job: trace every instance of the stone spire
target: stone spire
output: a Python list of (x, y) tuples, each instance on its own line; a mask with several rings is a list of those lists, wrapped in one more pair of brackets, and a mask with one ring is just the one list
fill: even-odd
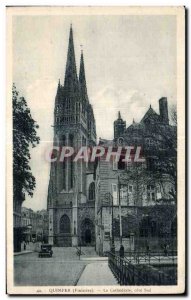
[(73, 33), (72, 24), (70, 28), (69, 41), (68, 50), (66, 67), (65, 76), (64, 86), (64, 90), (70, 92), (78, 92), (79, 88), (79, 84), (77, 74), (76, 66), (75, 55), (73, 39)]
[(118, 113), (118, 119), (121, 119), (121, 114), (119, 110)]
[(55, 125), (59, 123), (60, 123), (60, 104), (62, 104), (62, 87), (60, 83), (60, 79), (59, 78), (58, 87), (57, 85), (57, 90), (55, 100), (54, 115), (54, 123)]
[(83, 97), (87, 98), (87, 93), (86, 78), (85, 73), (84, 62), (83, 51), (81, 50), (80, 68), (79, 75), (79, 80), (81, 91)]
[(60, 101), (61, 103), (61, 98), (62, 94), (61, 96), (62, 91), (61, 90), (60, 80), (59, 78), (58, 84), (57, 91), (55, 99), (55, 105), (57, 105)]

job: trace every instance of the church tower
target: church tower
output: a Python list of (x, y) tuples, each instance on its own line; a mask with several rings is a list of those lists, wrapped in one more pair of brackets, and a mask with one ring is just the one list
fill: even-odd
[(116, 139), (123, 135), (126, 129), (126, 121), (125, 121), (121, 118), (121, 114), (119, 110), (118, 115), (118, 119), (114, 121), (114, 139)]
[[(71, 25), (70, 29), (68, 50), (64, 82), (63, 86), (59, 81), (55, 98), (54, 119), (54, 137), (53, 146), (61, 148), (68, 145), (74, 149), (74, 153), (72, 157), (65, 158), (63, 162), (58, 159), (51, 163), (50, 178), (49, 182), (48, 195), (49, 227), (49, 243), (59, 246), (74, 246), (78, 245), (82, 234), (79, 228), (79, 218), (82, 214), (80, 210), (83, 203), (84, 208), (88, 205), (88, 185), (89, 179), (88, 174), (88, 164), (82, 160), (73, 161), (75, 155), (82, 146), (96, 145), (96, 131), (93, 110), (88, 98), (85, 73), (83, 53), (81, 53), (80, 70), (78, 79), (75, 56), (73, 37), (73, 30)], [(55, 150), (53, 154), (56, 158), (60, 153)]]

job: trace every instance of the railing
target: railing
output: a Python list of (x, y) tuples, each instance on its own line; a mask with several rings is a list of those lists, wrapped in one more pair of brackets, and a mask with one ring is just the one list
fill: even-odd
[(113, 254), (109, 251), (108, 258), (108, 263), (111, 270), (114, 275), (118, 281), (120, 285), (175, 285), (177, 281), (176, 276), (176, 271), (175, 273), (174, 271), (172, 276), (170, 276), (164, 272), (148, 264), (136, 264), (126, 258), (121, 258), (117, 255)]
[(139, 264), (142, 263), (146, 263), (150, 265), (155, 265), (160, 264), (160, 265), (169, 263), (168, 264), (168, 265), (173, 264), (171, 265), (177, 264), (177, 251), (175, 250), (169, 250), (168, 252), (164, 253), (164, 251), (156, 251), (158, 252), (150, 251), (146, 252), (142, 251), (134, 252), (136, 251), (130, 252), (125, 252), (125, 258), (129, 261), (133, 263)]

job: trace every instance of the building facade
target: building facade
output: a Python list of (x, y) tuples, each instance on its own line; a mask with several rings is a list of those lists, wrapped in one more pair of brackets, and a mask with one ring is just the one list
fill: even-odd
[[(138, 124), (134, 121), (127, 129), (120, 113), (118, 114), (118, 118), (114, 123), (114, 138), (112, 141), (100, 140), (99, 144), (106, 148), (113, 147), (114, 150), (119, 147), (132, 146), (136, 149), (137, 146), (141, 147), (141, 151), (144, 158), (144, 162), (135, 162), (135, 152), (133, 149), (128, 162), (123, 162), (124, 157), (123, 150), (118, 162), (115, 161), (115, 154), (111, 160), (106, 162), (106, 157), (102, 157), (97, 160), (96, 175), (96, 204), (95, 208), (96, 222), (96, 251), (102, 255), (110, 250), (111, 246), (112, 228), (116, 250), (118, 250), (122, 242), (126, 251), (132, 251), (145, 250), (147, 246), (151, 249), (161, 249), (166, 242), (171, 248), (176, 249), (176, 139), (176, 127), (169, 125), (168, 112), (168, 105), (166, 97), (159, 100), (159, 108), (160, 114), (158, 114), (150, 107), (142, 119)], [(113, 206), (113, 220), (112, 217), (112, 204)], [(174, 163), (174, 169), (170, 166)]]
[(13, 236), (14, 248), (14, 252), (19, 252), (21, 251), (22, 233), (21, 211), (22, 203), (24, 202), (25, 198), (24, 194), (22, 192), (18, 187), (17, 190), (14, 191), (13, 202)]
[(34, 211), (30, 208), (22, 207), (21, 210), (21, 215), (22, 235), (22, 240), (26, 242), (33, 242), (40, 241), (46, 243), (48, 242), (48, 214), (47, 210)]
[[(88, 97), (85, 73), (83, 53), (81, 55), (79, 76), (77, 75), (73, 39), (73, 31), (70, 27), (69, 42), (64, 84), (58, 83), (57, 93), (55, 98), (54, 119), (54, 139), (53, 143), (54, 149), (52, 156), (53, 160), (51, 164), (47, 206), (49, 214), (49, 243), (55, 246), (95, 246), (97, 253), (103, 255), (111, 249), (111, 243), (113, 236), (117, 251), (122, 242), (127, 252), (148, 247), (159, 247), (168, 242), (172, 248), (176, 247), (176, 207), (176, 127), (169, 125), (167, 98), (163, 97), (159, 101), (159, 115), (150, 106), (140, 122), (136, 123), (134, 119), (130, 126), (126, 127), (126, 123), (119, 112), (118, 117), (114, 124), (114, 140), (100, 140), (99, 145), (107, 148), (112, 146), (115, 150), (119, 145), (122, 149), (128, 146), (141, 147), (141, 153), (144, 158), (144, 162), (134, 163), (135, 152), (128, 163), (123, 162), (123, 151), (118, 162), (115, 161), (115, 155), (107, 162), (104, 156), (100, 157), (94, 162), (86, 162), (82, 159), (75, 162), (73, 157), (83, 145), (91, 148), (96, 145), (96, 128), (93, 110)], [(75, 150), (72, 156), (61, 160), (63, 148), (70, 152), (69, 147)]]
[[(94, 166), (81, 160), (74, 162), (73, 156), (61, 162), (58, 160), (55, 162), (51, 163), (50, 179), (49, 183), (48, 196), (49, 226), (49, 243), (58, 246), (95, 245), (95, 226), (94, 222), (95, 216), (95, 184), (93, 176)], [(61, 149), (64, 147), (72, 147), (77, 152), (82, 146), (92, 146), (96, 144), (96, 132), (95, 121), (92, 107), (89, 101), (87, 90), (84, 63), (83, 52), (81, 55), (79, 77), (77, 74), (73, 38), (73, 31), (71, 26), (69, 37), (69, 42), (64, 84), (62, 86), (59, 82), (55, 100), (54, 119), (54, 138), (53, 145)], [(58, 150), (54, 155), (58, 155)]]

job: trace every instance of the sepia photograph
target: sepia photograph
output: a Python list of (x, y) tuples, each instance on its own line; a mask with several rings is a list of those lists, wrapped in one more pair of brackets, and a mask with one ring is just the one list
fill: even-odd
[(7, 7), (7, 197), (6, 201), (7, 215), (7, 294), (70, 294), (74, 295), (135, 294), (183, 294), (185, 290), (185, 7), (29, 7)]

